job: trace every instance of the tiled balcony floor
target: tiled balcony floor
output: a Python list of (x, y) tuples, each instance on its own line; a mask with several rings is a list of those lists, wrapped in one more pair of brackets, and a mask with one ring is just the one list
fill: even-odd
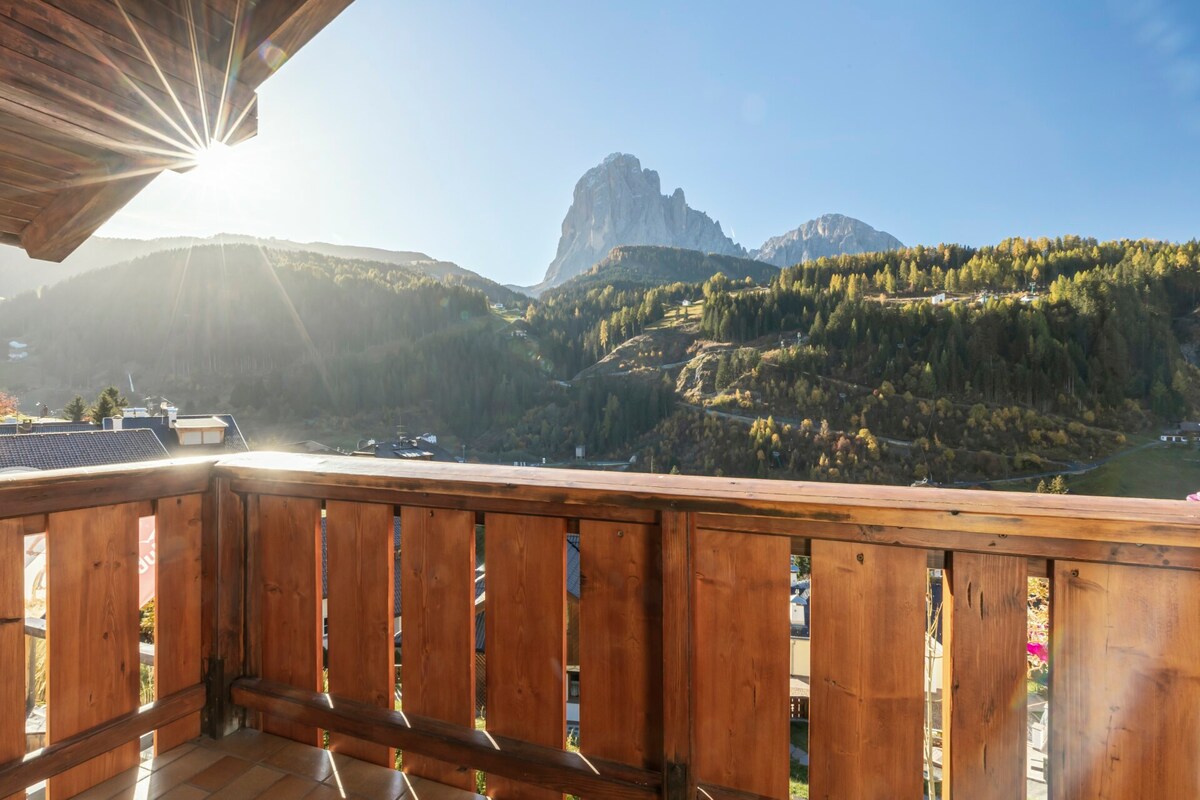
[(292, 741), (251, 730), (242, 730), (219, 741), (202, 738), (150, 759), (77, 796), (81, 800), (248, 800), (440, 800), (483, 800), (478, 795)]

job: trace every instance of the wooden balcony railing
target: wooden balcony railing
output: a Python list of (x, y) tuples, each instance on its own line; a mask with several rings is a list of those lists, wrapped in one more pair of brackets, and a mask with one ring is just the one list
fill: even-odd
[[(785, 797), (789, 789), (789, 555), (811, 555), (810, 796), (824, 798), (920, 798), (923, 793), (927, 569), (945, 568), (942, 797), (1022, 799), (1026, 790), (1026, 578), (1048, 576), (1052, 586), (1049, 777), (1051, 798), (1200, 797), (1200, 559), (1197, 506), (1173, 502), (395, 462), (252, 453), (231, 458), (0, 478), (0, 798), (47, 778), (50, 800), (62, 800), (137, 762), (136, 738), (152, 730), (161, 751), (204, 732), (218, 737), (245, 725), (323, 746), (390, 766), (398, 748), (405, 771), (472, 790), (482, 770), (491, 797), (524, 798)], [(24, 753), (23, 536), (47, 532), (48, 747)], [(136, 520), (152, 513), (157, 521), (156, 703), (137, 707)], [(579, 536), (579, 753), (566, 746), (567, 534)], [(476, 730), (476, 543), (486, 565), (486, 730)], [(395, 709), (393, 568), (401, 571), (402, 710)], [(327, 529), (328, 605), (322, 605), (322, 518)], [(394, 561), (393, 521), (400, 517), (401, 557)]]

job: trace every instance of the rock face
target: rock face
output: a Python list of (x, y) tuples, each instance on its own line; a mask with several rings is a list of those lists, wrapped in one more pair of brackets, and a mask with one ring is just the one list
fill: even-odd
[(801, 262), (834, 255), (887, 251), (903, 247), (902, 243), (892, 235), (875, 229), (862, 221), (839, 214), (827, 214), (808, 222), (785, 234), (768, 239), (760, 248), (750, 253), (750, 257), (781, 267), (790, 266)]
[(597, 166), (587, 171), (575, 186), (573, 201), (563, 221), (556, 257), (548, 267), (544, 281), (532, 290), (538, 292), (554, 287), (583, 272), (608, 255), (613, 247), (621, 245), (660, 245), (728, 255), (745, 256), (745, 251), (724, 234), (719, 223), (687, 205), (682, 188), (667, 196), (662, 194), (659, 175), (653, 170), (643, 168), (635, 156), (615, 152)]

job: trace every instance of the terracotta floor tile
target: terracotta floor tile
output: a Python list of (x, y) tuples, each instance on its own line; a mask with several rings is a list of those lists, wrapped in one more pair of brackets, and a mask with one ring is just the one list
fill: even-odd
[(210, 800), (253, 800), (285, 777), (285, 773), (260, 765), (256, 765), (218, 791), (210, 795)]
[(226, 755), (202, 771), (189, 778), (187, 782), (194, 786), (209, 792), (214, 792), (228, 784), (254, 766), (254, 762), (231, 755)]
[(290, 742), (279, 750), (261, 762), (271, 766), (312, 779), (317, 782), (325, 781), (332, 773), (332, 764), (329, 752), (295, 742)]

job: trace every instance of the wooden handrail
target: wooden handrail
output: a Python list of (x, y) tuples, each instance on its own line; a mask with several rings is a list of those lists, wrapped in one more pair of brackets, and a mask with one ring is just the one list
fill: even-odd
[(22, 517), (115, 504), (153, 500), (163, 497), (204, 492), (208, 489), (216, 457), (198, 457), (76, 469), (54, 470), (0, 475), (0, 519)]
[(219, 460), (213, 468), (237, 492), (463, 509), (484, 512), (537, 514), (654, 523), (665, 511), (696, 513), (698, 526), (800, 538), (827, 539), (950, 550), (1200, 569), (1200, 505), (1180, 501), (801, 482), (435, 463), (252, 452)]

